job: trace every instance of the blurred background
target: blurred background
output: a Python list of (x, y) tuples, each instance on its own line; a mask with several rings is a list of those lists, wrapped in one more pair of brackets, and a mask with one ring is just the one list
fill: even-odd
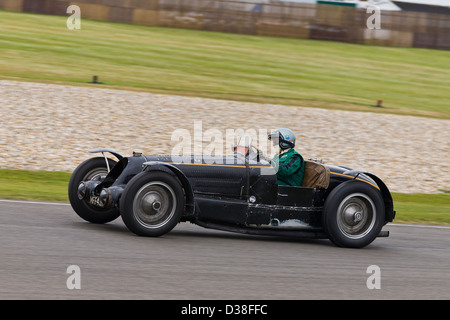
[[(450, 24), (449, 20), (450, 4), (448, 0), (368, 0), (364, 1), (342, 0), (323, 1), (319, 0), (292, 0), (288, 1), (266, 0), (191, 0), (187, 1), (177, 0), (80, 0), (76, 1), (62, 0), (0, 0), (0, 9), (44, 14), (65, 15), (67, 7), (72, 4), (79, 5), (82, 10), (82, 17), (93, 19), (125, 23), (238, 33), (341, 41), (355, 43), (377, 44), (393, 46), (446, 49), (450, 49)], [(370, 30), (366, 28), (367, 8), (375, 5), (383, 12), (381, 29)]]
[[(437, 194), (444, 205), (437, 209), (431, 203), (422, 211), (439, 210), (440, 219), (448, 219), (450, 180), (450, 105), (450, 0), (287, 1), (253, 0), (240, 1), (228, 0), (0, 0), (0, 169), (62, 171), (61, 200), (65, 201), (68, 176), (80, 162), (90, 157), (89, 149), (108, 147), (126, 155), (135, 150), (150, 154), (170, 154), (177, 141), (171, 141), (171, 134), (178, 129), (186, 129), (194, 136), (194, 121), (201, 121), (204, 133), (213, 128), (225, 133), (227, 129), (269, 130), (280, 127), (290, 127), (297, 135), (297, 149), (307, 158), (320, 158), (327, 163), (371, 171), (381, 177), (393, 192), (418, 194)], [(6, 177), (3, 189), (0, 176), (0, 197), (18, 197), (24, 188), (22, 184), (14, 189)], [(74, 15), (71, 5), (80, 7), (80, 29), (71, 30), (67, 27)], [(230, 147), (222, 144), (216, 151), (229, 154)], [(212, 142), (211, 137), (199, 137), (207, 148)], [(39, 183), (33, 192), (42, 191)], [(29, 186), (29, 177), (23, 181)]]

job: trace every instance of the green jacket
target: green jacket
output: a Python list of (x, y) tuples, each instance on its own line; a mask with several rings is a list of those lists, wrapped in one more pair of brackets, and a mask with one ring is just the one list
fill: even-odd
[(278, 184), (282, 185), (301, 186), (303, 181), (305, 166), (304, 160), (302, 156), (297, 152), (293, 149), (289, 149), (280, 155), (276, 154), (272, 160), (272, 165), (277, 169), (278, 167), (277, 174)]

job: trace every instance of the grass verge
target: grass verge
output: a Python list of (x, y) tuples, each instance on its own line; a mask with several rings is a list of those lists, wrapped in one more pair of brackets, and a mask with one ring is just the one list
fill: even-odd
[[(28, 200), (57, 201), (55, 202), (68, 202), (67, 188), (71, 174), (66, 172), (27, 171), (21, 170), (16, 170), (0, 169), (0, 198)], [(394, 207), (397, 212), (395, 222), (410, 223), (433, 224), (450, 225), (450, 194), (446, 193), (438, 194), (409, 194), (393, 193), (394, 203)]]
[[(0, 11), (0, 79), (8, 79), (88, 86), (94, 74), (99, 76), (99, 81), (108, 83), (108, 87), (201, 97), (315, 107), (414, 115), (450, 119), (450, 90), (450, 52), (442, 50), (384, 47), (301, 39), (293, 39), (131, 25), (83, 19), (81, 30), (73, 31), (66, 29), (66, 17)], [(378, 99), (383, 100), (383, 108), (374, 107)]]
[(409, 194), (393, 193), (394, 207), (397, 212), (395, 222), (430, 224), (437, 224), (450, 225), (450, 193), (432, 194)]
[(68, 202), (68, 184), (71, 174), (66, 172), (29, 171), (21, 170), (16, 170), (0, 169), (0, 198), (10, 199), (31, 200), (36, 200), (60, 202)]

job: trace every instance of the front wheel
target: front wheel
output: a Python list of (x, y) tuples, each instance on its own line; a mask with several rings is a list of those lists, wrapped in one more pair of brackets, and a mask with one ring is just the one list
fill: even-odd
[(338, 246), (344, 247), (359, 248), (366, 246), (372, 242), (380, 232), (385, 220), (385, 209), (383, 200), (379, 191), (366, 183), (358, 181), (348, 181), (337, 186), (329, 195), (325, 203), (323, 214), (323, 223), (325, 231), (332, 242)]
[[(74, 171), (69, 181), (68, 192), (70, 203), (75, 212), (82, 218), (87, 221), (93, 223), (106, 223), (114, 220), (119, 217), (120, 214), (118, 208), (110, 208), (108, 209), (95, 206), (83, 200), (80, 200), (78, 196), (78, 189), (80, 182), (92, 180), (102, 180), (108, 173), (105, 159), (100, 157), (89, 159), (80, 164)], [(108, 163), (110, 168), (114, 167), (116, 162), (108, 158)]]
[(120, 210), (122, 219), (129, 230), (138, 235), (155, 237), (160, 236), (172, 230), (180, 220), (183, 211), (184, 203), (184, 196), (182, 187), (177, 178), (165, 172), (143, 172), (135, 176), (127, 185), (122, 195), (120, 202)]

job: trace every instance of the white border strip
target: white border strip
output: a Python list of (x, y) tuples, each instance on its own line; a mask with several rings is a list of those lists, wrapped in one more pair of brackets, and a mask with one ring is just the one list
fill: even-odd
[(442, 225), (435, 225), (417, 224), (408, 224), (394, 223), (390, 223), (385, 226), (386, 227), (393, 226), (398, 227), (396, 226), (403, 227), (409, 227), (426, 228), (445, 229), (450, 229), (450, 226)]
[(0, 199), (0, 202), (14, 203), (31, 204), (47, 205), (66, 206), (70, 206), (70, 204), (66, 203), (47, 202), (42, 201), (42, 202), (33, 201), (21, 200), (14, 200)]

